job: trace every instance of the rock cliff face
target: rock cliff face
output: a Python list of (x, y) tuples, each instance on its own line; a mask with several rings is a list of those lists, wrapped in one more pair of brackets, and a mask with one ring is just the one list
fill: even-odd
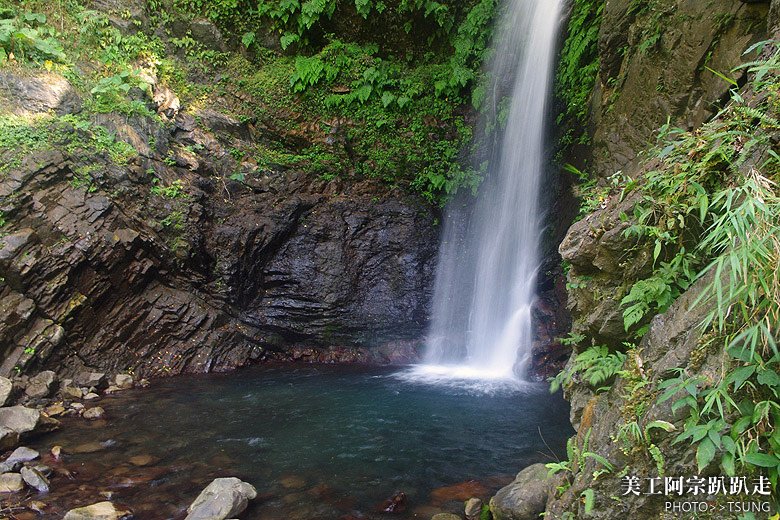
[[(229, 369), (257, 359), (294, 356), (317, 358), (322, 348), (326, 359), (387, 359), (415, 355), (414, 345), (425, 329), (437, 244), (437, 230), (431, 208), (416, 199), (372, 180), (326, 181), (300, 172), (271, 168), (236, 181), (229, 178), (241, 166), (228, 149), (265, 136), (252, 126), (211, 110), (177, 112), (162, 95), (160, 110), (173, 117), (166, 123), (110, 114), (97, 116), (91, 123), (109, 129), (139, 152), (125, 164), (119, 164), (106, 152), (92, 153), (79, 144), (87, 129), (70, 127), (67, 118), (56, 121), (59, 144), (34, 150), (0, 177), (0, 205), (5, 223), (0, 230), (0, 305), (4, 319), (0, 323), (0, 373), (11, 374), (15, 369), (51, 367), (62, 372), (74, 371), (85, 365), (109, 370), (130, 370), (149, 375)], [(30, 77), (5, 76), (2, 105), (26, 117), (54, 117), (79, 111), (80, 99), (64, 78), (48, 74)]]
[(647, 147), (657, 129), (669, 119), (677, 126), (695, 128), (714, 115), (719, 101), (727, 95), (730, 86), (709, 69), (728, 75), (741, 61), (741, 54), (751, 43), (759, 40), (766, 34), (768, 2), (748, 2), (725, 0), (706, 2), (679, 0), (655, 0), (648, 2), (635, 2), (628, 0), (609, 0), (605, 2), (598, 42), (600, 65), (597, 83), (592, 100), (591, 117), (593, 142), (589, 164), (590, 171), (600, 177), (608, 176), (619, 170), (628, 171), (637, 166), (637, 155)]
[[(767, 3), (710, 2), (706, 9), (698, 2), (652, 2), (656, 10), (632, 15), (629, 2), (607, 1), (600, 36), (601, 84), (594, 94), (593, 119), (593, 168), (603, 177), (621, 168), (635, 180), (660, 165), (637, 160), (639, 152), (652, 146), (651, 135), (668, 118), (695, 129), (722, 106), (728, 85), (707, 71), (705, 66), (725, 73), (739, 64), (741, 52), (753, 42), (777, 34), (778, 2)], [(622, 488), (624, 476), (637, 476), (646, 490), (647, 478), (658, 477), (659, 465), (666, 476), (689, 477), (697, 474), (696, 451), (686, 442), (672, 442), (684, 426), (685, 414), (670, 407), (676, 398), (658, 404), (658, 383), (680, 368), (711, 381), (716, 380), (724, 362), (723, 349), (703, 339), (697, 326), (710, 309), (695, 303), (711, 278), (705, 276), (681, 295), (665, 313), (655, 316), (638, 347), (628, 351), (623, 370), (608, 390), (598, 393), (581, 381), (574, 381), (565, 392), (571, 403), (571, 420), (578, 432), (572, 442), (575, 447), (571, 470), (558, 473), (553, 479), (547, 501), (545, 518), (563, 519), (584, 518), (589, 495), (596, 500), (588, 505), (587, 518), (609, 519), (624, 515), (645, 518), (679, 518), (679, 512), (665, 512), (665, 497), (645, 494), (625, 496)], [(598, 210), (571, 226), (559, 249), (564, 260), (570, 263), (569, 305), (572, 311), (573, 331), (593, 343), (615, 348), (627, 340), (620, 301), (636, 280), (646, 277), (652, 270), (653, 246), (623, 235), (638, 197), (634, 191), (623, 199), (617, 194), (606, 200)], [(663, 26), (651, 48), (647, 42), (647, 16)], [(626, 425), (638, 420), (639, 442), (627, 442)], [(703, 477), (719, 475), (719, 467), (711, 463), (700, 472)], [(595, 453), (611, 464), (610, 468), (584, 452)], [(718, 511), (712, 518), (732, 518), (737, 516)], [(654, 421), (665, 421), (664, 428), (648, 426)]]

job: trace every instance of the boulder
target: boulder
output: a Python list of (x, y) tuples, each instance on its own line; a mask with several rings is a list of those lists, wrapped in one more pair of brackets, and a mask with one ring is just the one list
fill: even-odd
[(82, 387), (102, 389), (108, 386), (105, 373), (85, 371), (78, 373), (74, 379), (74, 383), (79, 386)]
[(490, 510), (495, 520), (537, 520), (545, 508), (549, 490), (552, 482), (547, 478), (548, 471), (544, 464), (539, 463), (528, 467), (521, 471), (512, 483), (498, 491), (490, 501)]
[(123, 390), (132, 388), (134, 383), (133, 377), (128, 374), (116, 374), (114, 381), (116, 387)]
[(29, 467), (23, 467), (21, 470), (21, 476), (25, 483), (39, 492), (44, 493), (48, 492), (49, 488), (49, 482), (42, 472), (37, 469)]
[(21, 491), (24, 489), (24, 484), (21, 476), (17, 473), (4, 473), (0, 475), (0, 493), (13, 493)]
[(82, 390), (75, 386), (63, 386), (61, 390), (61, 394), (63, 398), (68, 399), (81, 399), (83, 396)]
[(29, 379), (28, 383), (25, 389), (25, 394), (33, 398), (40, 398), (49, 396), (55, 388), (57, 381), (57, 375), (52, 371), (44, 371)]
[(102, 418), (105, 414), (105, 410), (102, 407), (98, 406), (84, 410), (82, 415), (85, 419), (94, 420)]
[(17, 406), (0, 408), (0, 428), (4, 427), (21, 435), (36, 433), (43, 433), (52, 431), (59, 426), (59, 421), (44, 416), (37, 410), (18, 405)]
[(105, 501), (68, 511), (62, 520), (118, 520), (127, 519), (132, 517), (132, 512), (125, 508), (120, 508), (111, 502)]
[(248, 502), (257, 496), (257, 492), (253, 486), (234, 477), (217, 478), (208, 485), (188, 508), (188, 514), (185, 520), (224, 520), (239, 514), (246, 509)]
[(10, 398), (13, 388), (13, 384), (11, 380), (4, 377), (0, 377), (0, 406), (5, 406)]

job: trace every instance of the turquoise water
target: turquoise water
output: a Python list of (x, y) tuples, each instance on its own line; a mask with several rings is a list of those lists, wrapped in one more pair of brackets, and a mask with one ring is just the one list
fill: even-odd
[[(515, 472), (534, 462), (552, 460), (564, 454), (565, 439), (571, 434), (566, 403), (558, 396), (550, 396), (544, 384), (494, 390), (491, 394), (465, 389), (409, 383), (387, 369), (335, 366), (288, 365), (247, 369), (226, 375), (191, 376), (155, 381), (150, 389), (136, 390), (100, 400), (110, 420), (95, 424), (75, 419), (68, 422), (62, 432), (43, 438), (44, 449), (59, 443), (66, 454), (63, 464), (78, 473), (76, 480), (54, 477), (50, 499), (54, 511), (89, 502), (90, 497), (107, 493), (136, 512), (137, 518), (177, 518), (210, 480), (220, 476), (237, 476), (253, 484), (261, 495), (241, 518), (292, 519), (387, 518), (378, 512), (384, 500), (400, 491), (406, 494), (406, 509), (392, 518), (427, 518), (436, 511), (462, 511), (462, 494), (489, 494), (512, 479)], [(133, 456), (145, 456), (153, 462), (140, 468), (129, 462)], [(73, 453), (98, 448), (94, 453)]]

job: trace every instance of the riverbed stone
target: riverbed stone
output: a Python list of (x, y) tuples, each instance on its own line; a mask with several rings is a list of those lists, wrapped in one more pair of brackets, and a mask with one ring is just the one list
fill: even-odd
[(68, 511), (62, 520), (120, 520), (132, 517), (132, 512), (126, 508), (120, 507), (109, 501), (104, 501)]
[(37, 451), (23, 446), (14, 450), (4, 462), (4, 463), (13, 465), (31, 461), (37, 459), (41, 454)]
[(552, 483), (547, 477), (548, 471), (544, 464), (539, 463), (529, 466), (520, 472), (512, 483), (498, 491), (490, 501), (490, 510), (495, 520), (536, 520), (545, 509), (548, 493)]
[(49, 482), (42, 472), (34, 468), (28, 467), (23, 467), (20, 473), (22, 478), (31, 488), (35, 489), (39, 492), (44, 493), (48, 492), (49, 488)]
[(0, 407), (6, 405), (11, 395), (13, 388), (13, 384), (11, 380), (5, 377), (0, 377)]
[(465, 502), (464, 513), (467, 519), (468, 520), (477, 520), (480, 518), (483, 506), (482, 500), (478, 498), (471, 498)]
[(114, 379), (114, 383), (117, 388), (124, 390), (129, 389), (133, 387), (134, 381), (132, 376), (128, 374), (117, 374)]
[(0, 493), (13, 493), (21, 491), (24, 489), (24, 483), (20, 474), (16, 473), (4, 473), (0, 475)]
[(82, 398), (85, 400), (91, 400), (98, 399), (100, 396), (97, 394), (93, 392), (89, 392)]
[(432, 516), (430, 520), (462, 520), (461, 517), (455, 514), (451, 513), (439, 513)]
[(49, 396), (55, 388), (57, 381), (57, 376), (55, 372), (48, 370), (40, 373), (30, 378), (26, 387), (25, 388), (25, 394), (30, 397), (35, 398), (40, 398)]
[(78, 387), (69, 385), (67, 386), (63, 386), (61, 390), (61, 394), (63, 398), (68, 399), (81, 399), (83, 396), (83, 391)]
[(38, 410), (18, 405), (17, 406), (0, 408), (0, 426), (14, 431), (21, 435), (36, 433), (43, 433), (52, 431), (59, 426), (59, 421), (42, 415)]
[(248, 501), (254, 499), (258, 494), (253, 486), (234, 477), (227, 478), (217, 478), (208, 485), (188, 508), (188, 514), (185, 520), (225, 520), (244, 511), (248, 505)]
[(101, 389), (108, 386), (105, 373), (85, 371), (79, 373), (74, 379), (74, 383), (81, 387)]
[(101, 419), (105, 415), (105, 411), (102, 407), (98, 406), (84, 410), (82, 416), (86, 419), (90, 420), (94, 420)]

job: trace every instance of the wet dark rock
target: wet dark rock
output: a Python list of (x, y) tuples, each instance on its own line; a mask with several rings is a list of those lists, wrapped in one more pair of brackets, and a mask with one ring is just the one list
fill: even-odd
[(240, 513), (246, 509), (248, 502), (257, 496), (257, 492), (253, 486), (234, 477), (216, 479), (204, 489), (192, 504), (188, 507), (186, 520), (224, 520)]
[(544, 464), (539, 463), (528, 467), (519, 473), (512, 483), (498, 491), (490, 501), (490, 510), (495, 520), (533, 520), (538, 519), (540, 514), (544, 511), (552, 481), (547, 478), (548, 471)]
[(123, 520), (132, 518), (132, 513), (129, 509), (115, 505), (114, 503), (108, 501), (104, 501), (87, 506), (74, 509), (67, 512), (62, 520)]
[(434, 505), (442, 505), (452, 501), (463, 502), (471, 498), (476, 497), (488, 499), (490, 492), (489, 488), (480, 482), (474, 480), (470, 480), (434, 489), (431, 493), (431, 503)]
[(379, 511), (387, 513), (400, 513), (405, 511), (407, 506), (407, 497), (405, 493), (401, 492), (397, 492), (391, 497), (385, 500), (378, 508)]
[(49, 491), (49, 480), (39, 470), (29, 467), (23, 467), (20, 473), (22, 478), (27, 485), (41, 493), (45, 493)]
[[(73, 385), (62, 384), (64, 399), (79, 398), (69, 387), (106, 389), (108, 381), (90, 381), (90, 374), (131, 370), (139, 377), (226, 370), (262, 360), (287, 358), (292, 345), (338, 358), (337, 349), (377, 352), (364, 359), (396, 361), (426, 331), (438, 240), (433, 211), (420, 200), (372, 180), (323, 182), (315, 176), (293, 171), (248, 171), (245, 182), (215, 183), (214, 178), (229, 178), (239, 166), (219, 139), (246, 139), (247, 125), (232, 117), (211, 119), (215, 131), (186, 114), (177, 114), (174, 135), (155, 122), (104, 114), (96, 121), (139, 150), (142, 157), (157, 161), (160, 179), (166, 185), (180, 179), (192, 200), (185, 205), (173, 200), (161, 206), (151, 198), (144, 158), (121, 167), (102, 157), (90, 157), (90, 165), (96, 166), (94, 190), (77, 189), (70, 181), (85, 158), (56, 150), (36, 151), (0, 181), (0, 195), (35, 194), (8, 198), (13, 206), (0, 243), (0, 275), (8, 281), (0, 290), (0, 345), (4, 345), (0, 374), (11, 374), (15, 367), (56, 370), (61, 376), (75, 379)], [(189, 148), (196, 153), (197, 171), (161, 163), (168, 150)], [(182, 230), (175, 238), (158, 223), (175, 211), (182, 215)]]
[(20, 434), (16, 431), (11, 429), (5, 426), (0, 426), (0, 450), (7, 450), (12, 448), (18, 445)]
[(431, 517), (431, 520), (462, 520), (460, 516), (452, 513), (437, 513)]

